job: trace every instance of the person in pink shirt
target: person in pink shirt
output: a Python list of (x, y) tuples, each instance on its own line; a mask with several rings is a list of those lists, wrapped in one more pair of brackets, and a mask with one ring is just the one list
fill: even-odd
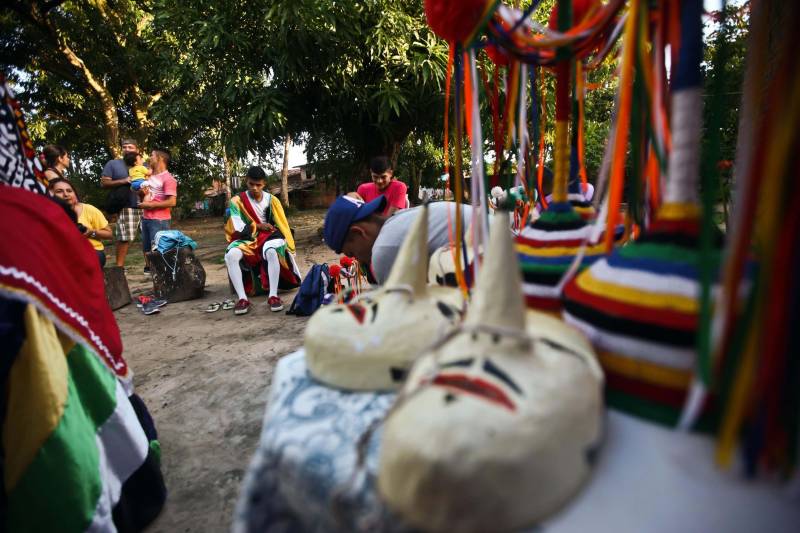
[[(176, 205), (177, 193), (177, 182), (168, 170), (170, 155), (166, 150), (156, 149), (152, 151), (149, 162), (152, 175), (148, 178), (149, 198), (139, 203), (139, 207), (143, 210), (141, 225), (142, 244), (144, 253), (151, 251), (155, 235), (158, 231), (170, 229), (171, 215), (171, 208)], [(149, 273), (149, 267), (146, 256), (145, 274)]]
[(386, 197), (386, 209), (380, 214), (383, 216), (388, 216), (398, 210), (408, 208), (407, 189), (406, 184), (394, 178), (393, 171), (389, 159), (385, 156), (373, 157), (370, 163), (370, 170), (372, 182), (362, 184), (357, 188), (357, 193), (365, 202), (369, 202), (382, 195)]

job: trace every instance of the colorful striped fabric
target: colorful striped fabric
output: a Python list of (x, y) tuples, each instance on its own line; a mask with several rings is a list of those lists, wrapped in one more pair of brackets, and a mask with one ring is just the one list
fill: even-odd
[[(58, 205), (45, 197), (15, 187), (4, 187), (0, 196), (0, 285), (0, 391), (2, 438), (3, 497), (0, 501), (0, 531), (92, 531), (141, 530), (158, 515), (167, 493), (160, 470), (158, 439), (146, 408), (132, 392), (131, 372), (122, 357), (119, 330), (105, 298), (103, 276), (91, 246)], [(67, 270), (53, 265), (70, 265)]]
[[(269, 209), (263, 221), (273, 225), (280, 233), (269, 235), (257, 229), (256, 225), (259, 221), (258, 216), (247, 194), (243, 192), (231, 198), (229, 205), (230, 215), (225, 224), (225, 232), (228, 242), (227, 251), (238, 247), (244, 255), (244, 261), (250, 269), (244, 271), (243, 279), (246, 295), (253, 296), (269, 293), (269, 280), (263, 255), (263, 248), (270, 239), (281, 238), (285, 241), (284, 245), (274, 247), (279, 261), (279, 290), (289, 290), (299, 287), (302, 279), (295, 257), (295, 241), (279, 199), (275, 196), (265, 192), (269, 199)], [(245, 225), (246, 230), (244, 235), (235, 229), (235, 221)]]
[(16, 314), (23, 339), (13, 358), (4, 387), (8, 395), (7, 410), (3, 426), (4, 470), (4, 489), (7, 496), (7, 516), (5, 525), (9, 531), (115, 531), (114, 517), (125, 483), (149, 460), (157, 465), (157, 457), (120, 382), (88, 345), (75, 342), (57, 330), (53, 322), (31, 304), (4, 299), (3, 322), (8, 325)]
[[(561, 311), (560, 295), (556, 287), (569, 268), (584, 242), (590, 237), (593, 228), (569, 202), (550, 204), (540, 218), (524, 228), (516, 239), (516, 247), (523, 276), (523, 290), (528, 308), (552, 312)], [(601, 241), (587, 244), (580, 268), (586, 268), (605, 253)], [(616, 233), (621, 237), (622, 233), (621, 228)]]
[[(640, 239), (614, 251), (610, 256), (599, 259), (565, 286), (563, 300), (565, 320), (582, 330), (593, 342), (607, 376), (609, 405), (669, 425), (675, 424), (679, 418), (692, 378), (695, 362), (700, 286), (698, 282), (699, 246), (699, 223), (696, 206), (664, 204), (658, 219)], [(717, 270), (720, 259), (718, 254), (715, 259)]]
[(585, 221), (590, 222), (594, 220), (597, 214), (595, 209), (591, 202), (585, 200), (582, 193), (572, 193), (571, 191), (568, 195), (568, 200), (572, 206), (574, 211)]

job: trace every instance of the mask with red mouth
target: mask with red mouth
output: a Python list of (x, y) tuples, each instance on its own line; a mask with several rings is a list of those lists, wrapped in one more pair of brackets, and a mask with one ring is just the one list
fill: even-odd
[(522, 297), (520, 276), (509, 230), (507, 213), (498, 213), (492, 225), (488, 253), (482, 267), (473, 300), (464, 322), (417, 360), (384, 428), (378, 480), (379, 492), (388, 505), (416, 528), (434, 531), (478, 531), (517, 530), (536, 523), (567, 503), (589, 477), (592, 456), (600, 441), (602, 406), (602, 374), (587, 341), (574, 329), (547, 315), (526, 311)]
[(313, 314), (305, 330), (306, 359), (310, 373), (318, 380), (332, 386), (349, 390), (395, 390), (401, 386), (412, 363), (425, 347), (434, 341), (439, 334), (461, 318), (462, 297), (458, 290), (444, 287), (428, 287), (427, 282), (428, 259), (427, 242), (428, 220), (427, 209), (423, 209), (403, 242), (386, 283), (378, 289), (364, 293), (349, 303), (323, 307)]

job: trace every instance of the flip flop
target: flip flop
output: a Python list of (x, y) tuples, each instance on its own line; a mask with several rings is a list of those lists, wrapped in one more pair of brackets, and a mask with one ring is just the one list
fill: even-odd
[(221, 307), (223, 305), (218, 302), (213, 302), (208, 305), (205, 311), (205, 312), (210, 313), (211, 313), (218, 311)]
[(225, 310), (229, 310), (234, 308), (235, 306), (235, 302), (230, 299), (226, 299), (222, 304), (222, 309)]

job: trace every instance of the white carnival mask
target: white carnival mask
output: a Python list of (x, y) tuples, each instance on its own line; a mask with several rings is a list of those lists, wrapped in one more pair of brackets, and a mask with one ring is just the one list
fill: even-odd
[(305, 333), (306, 358), (309, 370), (314, 378), (331, 386), (351, 390), (395, 390), (401, 386), (412, 363), (423, 349), (436, 339), (441, 332), (460, 318), (462, 299), (459, 291), (451, 288), (427, 286), (428, 253), (427, 249), (428, 209), (423, 207), (402, 245), (386, 283), (377, 289), (362, 294), (349, 303), (321, 307), (309, 320)]
[(463, 250), (457, 250), (454, 244), (448, 244), (437, 249), (431, 254), (428, 270), (428, 279), (430, 283), (441, 286), (454, 287), (458, 287), (456, 278), (455, 255), (456, 253), (460, 254), (461, 267), (462, 271), (466, 270), (472, 264), (474, 255), (474, 250), (469, 237), (472, 235), (472, 229), (470, 225), (465, 233), (467, 237), (465, 244), (466, 252), (466, 261)]
[(510, 531), (535, 524), (566, 504), (578, 491), (590, 473), (592, 455), (600, 442), (602, 414), (602, 373), (587, 342), (576, 330), (535, 312), (526, 312), (522, 297), (520, 275), (508, 225), (508, 215), (502, 212), (490, 229), (489, 253), (480, 273), (473, 302), (464, 323), (418, 360), (384, 426), (378, 480), (379, 492), (388, 505), (414, 527), (430, 531)]

